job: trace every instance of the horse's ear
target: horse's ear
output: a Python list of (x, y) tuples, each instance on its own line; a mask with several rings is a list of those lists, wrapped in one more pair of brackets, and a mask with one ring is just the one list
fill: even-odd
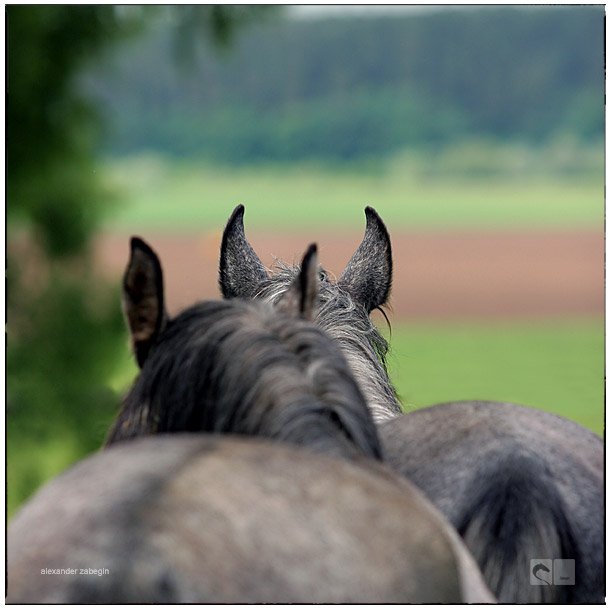
[(286, 313), (303, 318), (309, 321), (313, 320), (317, 303), (319, 288), (318, 261), (316, 244), (311, 244), (307, 250), (303, 258), (299, 274), (294, 280), (289, 288), (281, 298), (277, 305), (278, 309)]
[(219, 273), (219, 282), (222, 295), (226, 298), (240, 297), (245, 298), (253, 298), (258, 290), (260, 283), (268, 277), (264, 266), (245, 237), (243, 218), (245, 209), (243, 205), (237, 205), (228, 221), (223, 234), (221, 247)]
[(155, 339), (165, 326), (168, 318), (164, 305), (164, 295), (162, 270), (159, 259), (153, 250), (141, 239), (137, 237), (132, 237), (130, 258), (123, 279), (123, 308), (129, 329), (134, 353), (139, 366), (143, 366), (151, 346)]
[(383, 222), (375, 210), (371, 207), (365, 207), (366, 228), (363, 240), (351, 258), (337, 283), (346, 288), (355, 300), (363, 305), (368, 312), (386, 303), (390, 293), (392, 278), (392, 259), (391, 246), (389, 234)]

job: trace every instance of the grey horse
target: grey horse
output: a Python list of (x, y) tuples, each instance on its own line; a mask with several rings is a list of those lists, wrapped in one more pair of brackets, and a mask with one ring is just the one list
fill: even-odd
[[(392, 279), (391, 237), (376, 211), (367, 206), (365, 236), (336, 283), (321, 269), (319, 302), (314, 321), (339, 344), (376, 420), (386, 460), (395, 470), (416, 484), (445, 515), (461, 534), (494, 594), (503, 602), (603, 602), (605, 594), (604, 545), (604, 491), (603, 444), (601, 439), (586, 429), (563, 418), (518, 405), (483, 401), (447, 403), (404, 415), (384, 364), (389, 346), (369, 318), (372, 310), (382, 308), (389, 298)], [(280, 263), (274, 275), (266, 269), (246, 239), (243, 222), (244, 206), (237, 206), (226, 225), (221, 245), (219, 283), (224, 298), (251, 298), (273, 303), (279, 300), (300, 270)], [(533, 586), (536, 581), (531, 571), (540, 561), (565, 560), (575, 568), (574, 584)]]

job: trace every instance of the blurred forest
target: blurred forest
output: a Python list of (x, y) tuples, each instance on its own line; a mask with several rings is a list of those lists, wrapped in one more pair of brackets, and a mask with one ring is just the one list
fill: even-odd
[(266, 20), (245, 30), (228, 53), (212, 54), (203, 42), (194, 45), (183, 68), (176, 70), (174, 30), (171, 15), (146, 36), (117, 51), (104, 65), (88, 72), (83, 81), (84, 89), (100, 101), (108, 127), (104, 134), (104, 151), (113, 154), (133, 153), (143, 149), (184, 156), (190, 155), (233, 164), (268, 160), (286, 162), (314, 159), (347, 161), (389, 155), (407, 147), (437, 148), (467, 137), (520, 140), (534, 144), (568, 133), (581, 140), (602, 139), (604, 127), (604, 92), (603, 11), (600, 7), (544, 8), (538, 9), (498, 8), (474, 11), (439, 11), (422, 14), (315, 20)]
[[(230, 166), (309, 161), (355, 167), (367, 161), (389, 158), (410, 149), (432, 154), (477, 138), (494, 143), (518, 142), (541, 148), (562, 138), (584, 148), (601, 145), (604, 135), (604, 7), (487, 8), (482, 10), (439, 10), (420, 13), (318, 19), (290, 18), (290, 9), (273, 6), (203, 5), (196, 6), (14, 5), (6, 7), (7, 45), (6, 149), (7, 153), (7, 500), (10, 513), (44, 481), (83, 455), (99, 448), (120, 399), (106, 381), (124, 364), (125, 338), (117, 288), (102, 281), (93, 266), (92, 241), (105, 220), (112, 217), (120, 196), (99, 173), (100, 161), (148, 152)], [(478, 152), (487, 159), (490, 155), (488, 144)]]

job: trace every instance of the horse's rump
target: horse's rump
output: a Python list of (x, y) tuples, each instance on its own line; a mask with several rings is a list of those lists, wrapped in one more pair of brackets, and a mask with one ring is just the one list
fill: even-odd
[[(472, 561), (455, 542), (453, 532), (415, 489), (382, 467), (366, 459), (357, 464), (275, 444), (200, 435), (169, 435), (123, 442), (80, 463), (40, 491), (13, 520), (8, 531), (8, 601), (22, 603), (148, 603), (152, 602), (243, 603), (356, 603), (492, 601)], [(43, 573), (64, 568), (108, 570), (101, 575)]]

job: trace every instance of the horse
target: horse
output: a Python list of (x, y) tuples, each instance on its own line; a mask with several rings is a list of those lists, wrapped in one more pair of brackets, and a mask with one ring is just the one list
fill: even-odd
[(495, 601), (457, 533), (413, 485), (383, 465), (377, 433), (365, 401), (338, 346), (310, 321), (317, 296), (318, 272), (315, 246), (308, 249), (296, 279), (278, 305), (236, 300), (198, 303), (171, 319), (165, 310), (162, 267), (153, 249), (135, 237), (123, 284), (123, 305), (130, 332), (133, 353), (141, 369), (100, 452), (84, 460), (40, 490), (18, 513), (8, 527), (7, 569), (8, 603), (320, 603), (491, 602)]
[[(367, 206), (365, 236), (336, 282), (322, 269), (320, 276), (319, 303), (313, 321), (339, 344), (368, 403), (381, 439), (385, 461), (397, 472), (417, 485), (459, 532), (477, 562), (489, 586), (500, 602), (602, 602), (605, 596), (604, 563), (604, 476), (602, 439), (572, 421), (519, 405), (486, 401), (463, 401), (436, 405), (404, 414), (386, 368), (388, 345), (371, 320), (370, 311), (386, 306), (392, 286), (391, 242), (387, 228), (375, 210)], [(220, 254), (219, 285), (225, 299), (248, 298), (271, 303), (279, 301), (300, 270), (279, 261), (276, 274), (268, 272), (246, 238), (243, 221), (244, 206), (236, 206), (224, 230)], [(533, 586), (530, 561), (562, 559), (574, 560), (575, 585), (564, 585)]]

